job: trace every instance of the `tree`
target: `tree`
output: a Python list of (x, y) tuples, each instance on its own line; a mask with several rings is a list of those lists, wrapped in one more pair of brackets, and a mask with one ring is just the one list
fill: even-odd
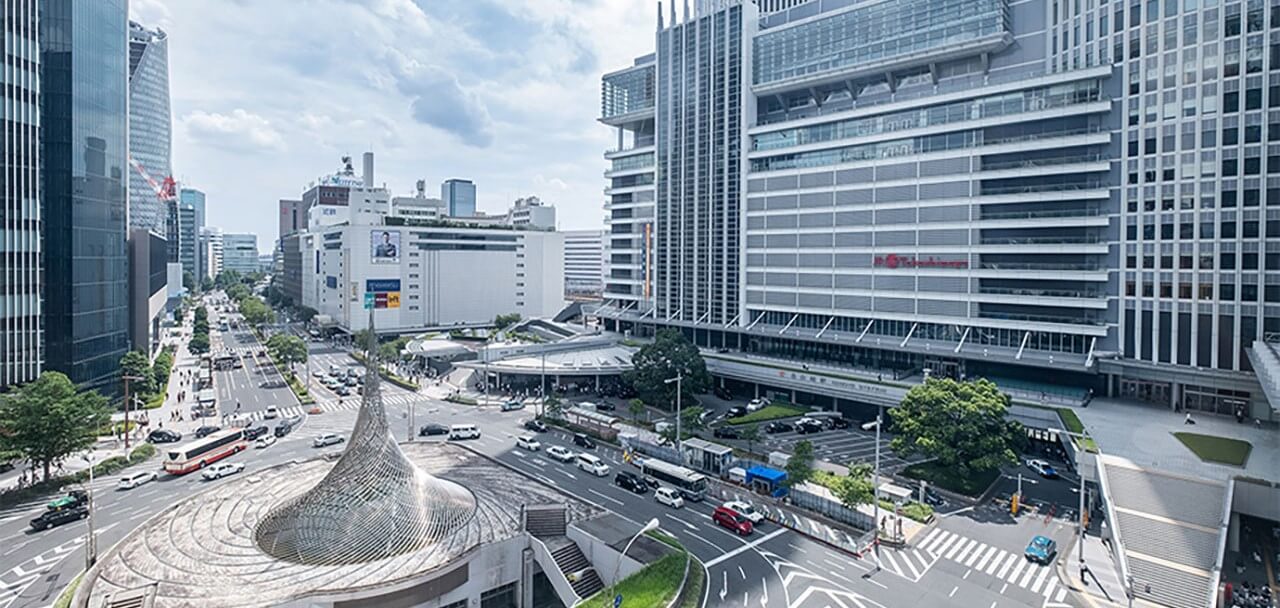
[(899, 406), (888, 411), (897, 433), (891, 443), (892, 449), (901, 456), (920, 453), (935, 459), (939, 465), (963, 475), (992, 470), (1002, 465), (1018, 463), (1017, 451), (1026, 437), (1021, 424), (1007, 418), (1010, 399), (993, 383), (985, 379), (963, 382), (950, 379), (930, 378), (925, 383), (911, 388)]
[(555, 393), (545, 396), (544, 405), (543, 416), (555, 419), (559, 419), (564, 407), (562, 400)]
[(754, 443), (759, 442), (762, 437), (761, 428), (756, 424), (749, 424), (739, 430), (739, 438), (748, 443), (748, 452), (754, 453)]
[(265, 324), (271, 323), (274, 319), (274, 312), (259, 298), (247, 295), (239, 301), (239, 310), (247, 322), (251, 325), (260, 327)]
[(401, 336), (390, 342), (379, 345), (379, 359), (390, 362), (400, 360), (402, 352), (407, 345), (411, 338), (407, 336)]
[(303, 323), (308, 323), (319, 313), (315, 309), (304, 306), (300, 306), (296, 308), (296, 315), (297, 320)]
[(307, 363), (309, 353), (305, 342), (300, 338), (290, 334), (278, 333), (267, 339), (266, 346), (279, 361), (291, 368), (294, 363)]
[(194, 275), (188, 271), (183, 271), (182, 283), (184, 288), (189, 292), (194, 291), (197, 287)]
[(634, 398), (628, 402), (628, 410), (632, 417), (634, 422), (638, 422), (640, 416), (646, 412), (646, 406), (642, 399)]
[(706, 427), (701, 416), (705, 410), (699, 406), (691, 406), (687, 407), (682, 407), (680, 416), (682, 432), (686, 434), (692, 434)]
[(196, 333), (191, 339), (188, 344), (188, 348), (191, 353), (199, 355), (209, 352), (210, 346), (208, 334), (207, 333)]
[(194, 313), (193, 313), (195, 321), (205, 321), (207, 325), (208, 317), (208, 311), (206, 307), (202, 305), (196, 308)]
[[(370, 333), (368, 329), (362, 329), (353, 333), (352, 338), (352, 343), (356, 349), (361, 350), (367, 349), (370, 337)], [(376, 336), (374, 339), (375, 346), (377, 342)]]
[(172, 355), (167, 351), (162, 351), (156, 358), (152, 366), (152, 373), (156, 387), (156, 390), (160, 390), (167, 385), (174, 361)]
[(122, 379), (130, 378), (128, 386), (131, 394), (144, 396), (152, 394), (155, 389), (154, 375), (149, 357), (139, 351), (128, 351), (121, 359), (119, 364)]
[(201, 291), (206, 292), (213, 290), (215, 287), (215, 282), (207, 276), (201, 279), (200, 288)]
[(670, 409), (674, 408), (676, 392), (676, 382), (666, 383), (668, 379), (681, 375), (682, 400), (688, 401), (696, 393), (705, 392), (710, 384), (710, 379), (704, 362), (697, 348), (678, 330), (668, 329), (658, 332), (653, 342), (644, 346), (633, 355), (633, 369), (624, 374), (624, 379), (632, 384), (640, 398), (649, 404)]
[(252, 295), (249, 289), (244, 285), (240, 283), (234, 283), (225, 288), (225, 292), (228, 298), (234, 302), (241, 303)]
[(50, 479), (50, 466), (75, 453), (92, 447), (96, 440), (97, 431), (110, 422), (110, 412), (106, 398), (95, 391), (76, 392), (75, 387), (66, 376), (58, 372), (47, 371), (34, 381), (19, 388), (11, 394), (0, 396), (0, 449), (18, 452), (26, 459), (40, 466), (45, 480)]
[(794, 487), (810, 480), (814, 473), (813, 464), (815, 458), (812, 443), (808, 440), (803, 440), (795, 444), (793, 451), (788, 460), (785, 469), (787, 475), (785, 483), (788, 488)]
[(234, 285), (240, 285), (242, 282), (240, 273), (233, 270), (225, 270), (218, 274), (214, 282), (217, 287), (225, 290)]
[(841, 502), (845, 506), (852, 509), (862, 504), (870, 504), (874, 499), (874, 488), (871, 477), (872, 470), (871, 465), (863, 464), (850, 464), (848, 476), (840, 478), (832, 489), (833, 493)]
[(172, 317), (175, 324), (181, 324), (184, 314), (182, 307), (176, 307), (172, 312)]
[(500, 314), (495, 317), (493, 323), (495, 327), (495, 331), (501, 331), (519, 322), (522, 318), (519, 313), (512, 313), (508, 314)]

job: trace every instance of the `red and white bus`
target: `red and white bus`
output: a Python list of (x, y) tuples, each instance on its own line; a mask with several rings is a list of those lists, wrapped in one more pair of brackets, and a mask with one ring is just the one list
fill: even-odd
[(216, 432), (202, 439), (168, 450), (163, 470), (174, 475), (181, 475), (200, 469), (221, 459), (246, 449), (248, 444), (241, 427)]

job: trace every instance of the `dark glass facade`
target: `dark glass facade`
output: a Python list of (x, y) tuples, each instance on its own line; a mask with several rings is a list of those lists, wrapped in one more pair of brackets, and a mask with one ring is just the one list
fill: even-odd
[(45, 295), (47, 368), (66, 373), (76, 384), (107, 391), (116, 390), (119, 358), (128, 350), (127, 159), (128, 36), (127, 3), (123, 0), (44, 0), (40, 3), (43, 167), (42, 178), (44, 196), (46, 283)]

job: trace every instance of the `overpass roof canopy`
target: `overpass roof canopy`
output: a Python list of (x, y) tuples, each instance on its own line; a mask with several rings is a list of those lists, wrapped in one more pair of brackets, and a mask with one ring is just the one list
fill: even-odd
[(627, 347), (614, 345), (583, 349), (531, 354), (521, 354), (484, 364), (479, 362), (465, 362), (459, 366), (474, 369), (487, 369), (490, 373), (533, 375), (538, 375), (544, 372), (548, 375), (577, 376), (616, 375), (632, 369), (632, 358), (633, 350)]

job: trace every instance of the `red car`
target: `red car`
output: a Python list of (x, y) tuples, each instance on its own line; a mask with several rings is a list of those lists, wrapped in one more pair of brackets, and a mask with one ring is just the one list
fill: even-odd
[(721, 506), (715, 509), (712, 515), (713, 521), (719, 525), (725, 527), (741, 536), (746, 536), (751, 534), (753, 530), (753, 524), (746, 517), (727, 507)]

